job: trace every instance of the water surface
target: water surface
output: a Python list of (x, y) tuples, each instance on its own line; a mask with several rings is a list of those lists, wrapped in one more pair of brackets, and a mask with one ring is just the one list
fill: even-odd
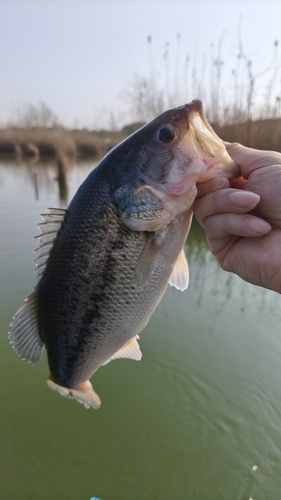
[(93, 386), (102, 399), (100, 411), (87, 410), (76, 402), (62, 397), (47, 387), (48, 368), (45, 354), (37, 366), (31, 367), (20, 360), (8, 343), (6, 332), (12, 317), (36, 283), (33, 263), (39, 214), (46, 212), (47, 207), (66, 207), (77, 188), (93, 167), (95, 163), (72, 164), (66, 183), (59, 185), (55, 164), (15, 163), (0, 161), (0, 332), (0, 498), (7, 500), (89, 499), (95, 495), (103, 500), (139, 500), (170, 499), (215, 500), (280, 499), (281, 491), (281, 300), (278, 294), (247, 284), (236, 277), (221, 271), (208, 250), (201, 229), (194, 224), (186, 249), (190, 266), (191, 282), (188, 290), (184, 294), (169, 286), (162, 301), (141, 336), (142, 361), (117, 360), (102, 368), (92, 378)]

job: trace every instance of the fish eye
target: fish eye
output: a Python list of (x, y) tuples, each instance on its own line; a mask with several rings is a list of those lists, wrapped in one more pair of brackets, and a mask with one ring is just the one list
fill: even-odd
[(175, 137), (175, 132), (172, 127), (166, 126), (160, 126), (156, 132), (156, 138), (159, 142), (164, 143), (168, 143), (172, 142)]

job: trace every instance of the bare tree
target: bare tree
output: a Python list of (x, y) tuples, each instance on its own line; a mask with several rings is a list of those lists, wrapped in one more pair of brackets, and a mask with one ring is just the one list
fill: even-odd
[(58, 117), (45, 102), (41, 101), (36, 105), (29, 103), (23, 105), (19, 105), (15, 108), (14, 112), (14, 116), (11, 121), (10, 125), (14, 126), (18, 126), (23, 128), (42, 127), (53, 127), (58, 125)]

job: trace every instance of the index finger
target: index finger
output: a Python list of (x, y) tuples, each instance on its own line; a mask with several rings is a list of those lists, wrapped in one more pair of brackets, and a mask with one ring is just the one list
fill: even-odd
[(281, 166), (281, 154), (277, 152), (273, 151), (267, 151), (254, 149), (245, 147), (238, 143), (225, 143), (226, 148), (231, 158), (240, 166), (242, 175), (246, 180), (252, 172), (260, 168), (277, 164)]
[(197, 183), (197, 198), (201, 198), (207, 194), (226, 188), (230, 187), (230, 182), (228, 178), (224, 177), (219, 177), (203, 182)]

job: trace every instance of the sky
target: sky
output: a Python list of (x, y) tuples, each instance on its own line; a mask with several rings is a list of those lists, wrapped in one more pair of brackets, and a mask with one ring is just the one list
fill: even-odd
[[(281, 39), (281, 0), (276, 0), (0, 0), (0, 124), (5, 124), (16, 116), (17, 110), (29, 103), (37, 104), (42, 100), (57, 114), (61, 123), (68, 127), (103, 128), (114, 124), (118, 126), (130, 121), (132, 117), (126, 107), (125, 95), (135, 74), (147, 77), (152, 67), (156, 74), (164, 74), (164, 45), (169, 42), (170, 67), (182, 67), (187, 56), (191, 56), (201, 64), (216, 52), (219, 41), (223, 37), (221, 57), (224, 62), (223, 71), (230, 74), (237, 60), (238, 31), (239, 17), (244, 49), (252, 59), (254, 71), (258, 73), (269, 64), (275, 40)], [(189, 101), (196, 97), (190, 93), (185, 99)], [(152, 41), (148, 44), (148, 35)]]

